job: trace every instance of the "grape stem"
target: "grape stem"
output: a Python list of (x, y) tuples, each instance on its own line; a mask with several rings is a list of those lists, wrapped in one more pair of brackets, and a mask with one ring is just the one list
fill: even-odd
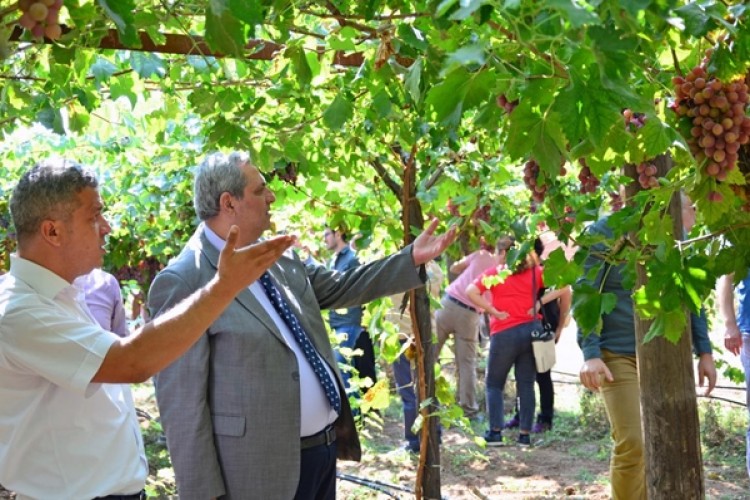
[(671, 46), (670, 50), (672, 57), (675, 69), (676, 74), (684, 78), (684, 74), (679, 64), (679, 59), (677, 56), (675, 49)]

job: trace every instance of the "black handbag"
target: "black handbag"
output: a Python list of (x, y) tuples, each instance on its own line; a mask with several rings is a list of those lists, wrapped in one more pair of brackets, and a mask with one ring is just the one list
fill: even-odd
[[(544, 342), (552, 340), (555, 338), (556, 330), (550, 322), (545, 316), (544, 307), (540, 307), (540, 312), (542, 316), (541, 323), (541, 328), (536, 328), (530, 332), (532, 341), (539, 341)], [(536, 271), (536, 267), (532, 269), (532, 295), (533, 299), (532, 308), (535, 309), (538, 298), (535, 280)]]

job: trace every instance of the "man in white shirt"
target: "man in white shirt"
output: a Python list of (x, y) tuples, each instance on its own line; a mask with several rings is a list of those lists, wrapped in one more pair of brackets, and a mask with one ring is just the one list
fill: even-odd
[(292, 236), (282, 236), (244, 248), (236, 248), (240, 230), (230, 228), (215, 278), (159, 318), (158, 322), (147, 323), (130, 337), (122, 338), (99, 327), (85, 304), (82, 291), (71, 284), (74, 280), (101, 265), (106, 236), (112, 230), (103, 215), (97, 180), (90, 172), (70, 161), (56, 159), (43, 161), (24, 174), (11, 195), (10, 208), (17, 236), (17, 254), (12, 255), (10, 270), (0, 281), (0, 483), (17, 493), (17, 498), (90, 499), (99, 497), (142, 498), (148, 467), (128, 383), (144, 381), (186, 351), (229, 304), (238, 292), (253, 282), (294, 242)]

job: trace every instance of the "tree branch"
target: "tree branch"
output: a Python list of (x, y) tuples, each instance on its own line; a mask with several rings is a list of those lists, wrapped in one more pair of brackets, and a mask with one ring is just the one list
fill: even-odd
[(440, 164), (425, 183), (425, 189), (428, 190), (432, 188), (437, 182), (442, 175), (445, 170), (447, 163), (442, 163), (444, 164)]
[[(111, 28), (104, 37), (98, 43), (83, 47), (94, 49), (102, 49), (125, 50), (180, 55), (189, 55), (208, 56), (218, 58), (229, 57), (222, 53), (213, 51), (202, 37), (192, 35), (171, 33), (162, 35), (167, 39), (161, 44), (156, 44), (146, 32), (139, 32), (140, 46), (127, 46), (120, 41), (117, 30)], [(253, 39), (248, 41), (245, 47), (250, 53), (246, 54), (243, 58), (253, 60), (272, 60), (285, 49), (284, 45), (271, 41), (259, 39)], [(361, 51), (347, 54), (342, 51), (336, 51), (331, 62), (335, 65), (350, 67), (360, 67), (364, 61), (364, 55)], [(10, 42), (19, 42), (24, 30), (13, 22), (13, 30), (9, 38)], [(46, 38), (31, 41), (31, 44), (51, 44), (56, 43)], [(400, 58), (399, 63), (408, 67), (414, 60), (404, 58)], [(60, 25), (64, 34), (73, 31), (68, 26)]]
[(375, 158), (369, 161), (380, 177), (392, 192), (400, 199), (402, 195), (402, 189), (400, 185), (393, 179), (387, 171), (384, 166), (379, 159)]
[[(557, 61), (553, 59), (547, 54), (540, 51), (535, 46), (527, 44), (523, 45), (531, 52), (547, 62), (552, 66), (555, 72), (555, 75), (561, 78), (568, 78), (568, 73), (565, 67), (563, 66)], [(488, 25), (505, 35), (509, 39), (517, 42), (519, 41), (515, 35), (507, 29), (496, 22), (489, 19)]]
[(378, 36), (378, 30), (354, 21), (349, 21), (330, 0), (326, 0), (326, 8), (332, 13), (334, 18), (336, 19), (340, 26), (347, 26), (352, 27), (358, 30), (369, 34), (373, 37)]

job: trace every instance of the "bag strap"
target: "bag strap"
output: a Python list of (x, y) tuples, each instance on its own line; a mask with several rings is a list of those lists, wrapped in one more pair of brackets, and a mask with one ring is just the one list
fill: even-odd
[(541, 316), (543, 323), (548, 323), (544, 310), (544, 305), (541, 301), (538, 295), (538, 291), (536, 287), (536, 283), (535, 279), (536, 273), (536, 269), (540, 266), (535, 266), (532, 270), (533, 274), (532, 275), (532, 292), (534, 297), (534, 301), (532, 305), (535, 308), (537, 301), (540, 303), (539, 313)]
[[(536, 270), (539, 266), (535, 265), (532, 269), (532, 310), (535, 310), (536, 304), (539, 300), (538, 291), (536, 287)], [(543, 321), (544, 319), (543, 304), (540, 303), (540, 308), (539, 312), (542, 316)]]

